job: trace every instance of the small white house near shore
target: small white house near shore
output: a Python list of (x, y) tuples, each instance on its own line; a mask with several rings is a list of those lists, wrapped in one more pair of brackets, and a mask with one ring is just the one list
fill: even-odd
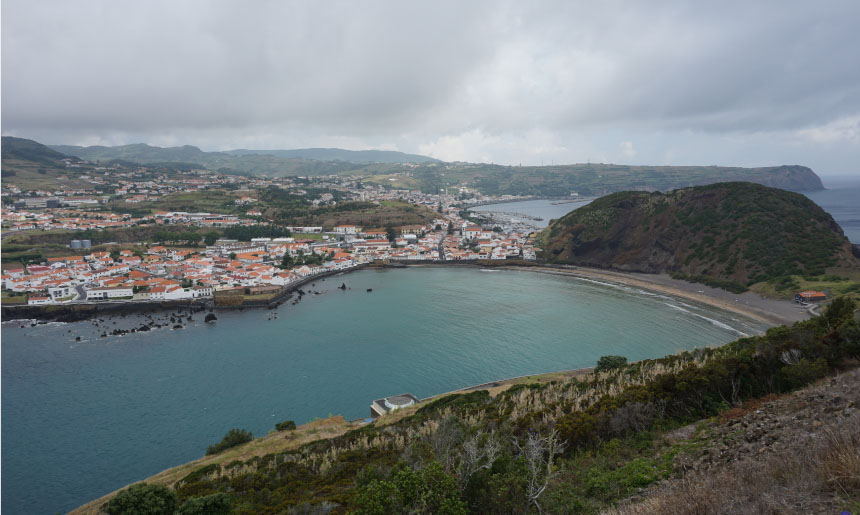
[(130, 287), (95, 287), (97, 288), (92, 288), (86, 291), (86, 300), (106, 300), (124, 298), (132, 299), (133, 295), (133, 289)]

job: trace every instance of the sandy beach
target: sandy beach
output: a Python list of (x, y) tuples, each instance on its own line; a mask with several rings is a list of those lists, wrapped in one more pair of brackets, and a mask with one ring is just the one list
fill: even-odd
[(673, 278), (666, 274), (649, 274), (606, 270), (572, 266), (563, 267), (523, 267), (514, 269), (551, 274), (564, 275), (611, 282), (662, 293), (686, 299), (736, 313), (773, 326), (788, 324), (807, 319), (811, 316), (805, 307), (787, 300), (765, 298), (751, 291), (738, 294), (696, 283), (691, 283)]

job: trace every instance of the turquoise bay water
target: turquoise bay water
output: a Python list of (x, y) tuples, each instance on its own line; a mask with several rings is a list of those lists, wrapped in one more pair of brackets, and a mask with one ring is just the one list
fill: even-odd
[(532, 200), (517, 202), (494, 204), (490, 204), (471, 208), (472, 211), (483, 212), (496, 212), (519, 213), (541, 218), (542, 220), (529, 222), (540, 228), (544, 228), (548, 226), (551, 220), (560, 218), (574, 209), (581, 207), (589, 203), (592, 199), (567, 202), (569, 201)]
[[(368, 417), (371, 400), (405, 391), (424, 397), (484, 382), (526, 374), (592, 366), (601, 355), (622, 354), (633, 360), (660, 356), (695, 347), (722, 344), (763, 328), (736, 316), (638, 290), (540, 273), (432, 267), (389, 270), (367, 270), (327, 279), (311, 288), (323, 294), (306, 296), (298, 305), (281, 305), (274, 320), (266, 310), (219, 313), (215, 325), (204, 324), (200, 313), (182, 330), (163, 329), (120, 337), (99, 338), (104, 329), (139, 327), (140, 317), (107, 319), (97, 328), (90, 322), (31, 326), (5, 323), (2, 330), (2, 504), (4, 514), (52, 513), (67, 510), (159, 471), (199, 457), (231, 427), (241, 427), (261, 436), (285, 418), (301, 423), (333, 413), (352, 418)], [(343, 282), (352, 289), (345, 291), (335, 289)]]

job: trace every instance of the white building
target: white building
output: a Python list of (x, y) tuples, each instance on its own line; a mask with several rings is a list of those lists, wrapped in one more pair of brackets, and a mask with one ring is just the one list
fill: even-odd
[(361, 227), (353, 225), (339, 225), (334, 228), (334, 232), (340, 234), (344, 234), (353, 235), (357, 234), (361, 232)]
[(130, 287), (95, 287), (97, 288), (92, 288), (86, 291), (86, 300), (106, 300), (120, 298), (133, 298), (133, 289)]
[(52, 301), (58, 301), (58, 299), (70, 297), (76, 295), (75, 290), (70, 286), (59, 286), (57, 287), (52, 287), (48, 288), (48, 293)]
[(214, 293), (213, 292), (213, 288), (210, 286), (196, 286), (192, 288), (192, 294), (194, 299), (195, 298), (212, 297)]

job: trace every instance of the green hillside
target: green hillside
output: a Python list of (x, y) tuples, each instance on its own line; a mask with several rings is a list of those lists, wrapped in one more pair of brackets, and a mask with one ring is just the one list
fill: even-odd
[[(205, 152), (194, 146), (164, 148), (140, 144), (112, 147), (95, 146), (83, 147), (60, 145), (50, 146), (54, 150), (91, 161), (109, 162), (117, 160), (142, 164), (169, 163), (192, 163), (202, 168), (228, 173), (256, 174), (274, 176), (312, 176), (334, 174), (354, 174), (367, 176), (372, 183), (373, 176), (386, 178), (378, 182), (389, 185), (393, 183), (434, 193), (444, 188), (468, 187), (485, 194), (498, 195), (506, 194), (563, 197), (575, 193), (582, 195), (599, 195), (626, 190), (663, 191), (675, 188), (730, 181), (747, 181), (794, 191), (813, 191), (823, 189), (819, 177), (807, 167), (795, 165), (755, 168), (704, 166), (633, 166), (595, 163), (549, 166), (502, 166), (490, 164), (456, 163), (443, 163), (425, 156), (385, 151), (352, 151), (337, 149), (255, 150), (234, 150), (226, 152)], [(404, 167), (403, 162), (416, 163)]]
[[(64, 160), (70, 157), (32, 140), (7, 136), (2, 136), (2, 160), (2, 179), (5, 184), (11, 184), (27, 189), (34, 189), (53, 190), (60, 187), (58, 177), (70, 175)], [(80, 184), (73, 178), (81, 174), (83, 169), (78, 169), (76, 174), (71, 174), (64, 183), (66, 187)], [(72, 162), (78, 163), (79, 159), (72, 158)]]
[[(355, 152), (337, 149), (308, 149), (292, 151), (267, 151), (241, 150), (226, 152), (206, 152), (194, 146), (169, 147), (165, 148), (141, 144), (132, 144), (112, 147), (100, 146), (87, 147), (63, 145), (49, 146), (54, 150), (86, 160), (106, 163), (118, 161), (149, 165), (168, 163), (189, 163), (201, 168), (227, 173), (252, 174), (275, 176), (311, 176), (349, 173), (374, 172), (379, 166), (386, 167), (392, 163), (406, 160), (411, 155), (378, 151)], [(395, 155), (404, 157), (395, 161)], [(380, 157), (376, 162), (373, 157)]]
[(4, 159), (23, 160), (27, 160), (39, 163), (52, 165), (68, 156), (32, 140), (8, 136), (2, 136), (2, 155)]
[(671, 272), (699, 278), (704, 281), (733, 283), (740, 288), (764, 281), (775, 281), (795, 275), (816, 276), (836, 270), (856, 272), (860, 265), (852, 253), (851, 246), (831, 216), (803, 195), (750, 183), (735, 182), (679, 189), (667, 193), (623, 192), (608, 195), (553, 222), (541, 235), (545, 258), (550, 262), (654, 273)]

